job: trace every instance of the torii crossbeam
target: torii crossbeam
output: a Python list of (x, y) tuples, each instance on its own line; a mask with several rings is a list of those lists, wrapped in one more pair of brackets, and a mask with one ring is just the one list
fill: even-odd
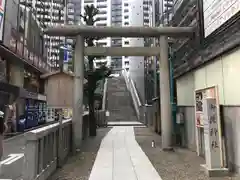
[[(194, 29), (191, 27), (133, 27), (130, 26), (126, 27), (101, 27), (81, 25), (65, 25), (63, 26), (51, 27), (45, 30), (45, 33), (52, 36), (62, 36), (71, 37), (76, 36), (76, 39), (74, 63), (75, 78), (74, 95), (75, 105), (73, 115), (74, 140), (75, 148), (80, 148), (81, 142), (81, 132), (78, 132), (82, 129), (81, 108), (79, 112), (79, 106), (82, 107), (84, 74), (83, 70), (84, 62), (84, 55), (103, 55), (107, 56), (118, 55), (151, 56), (160, 56), (160, 95), (161, 105), (160, 109), (161, 113), (161, 121), (162, 143), (162, 149), (170, 149), (172, 145), (172, 129), (173, 125), (172, 116), (170, 96), (170, 84), (169, 82), (170, 78), (168, 54), (168, 37), (180, 38), (184, 37), (188, 38), (194, 36)], [(98, 37), (102, 38), (107, 37), (156, 37), (160, 39), (160, 45), (159, 49), (156, 47), (133, 47), (129, 50), (119, 48), (103, 47), (84, 47), (84, 37)]]

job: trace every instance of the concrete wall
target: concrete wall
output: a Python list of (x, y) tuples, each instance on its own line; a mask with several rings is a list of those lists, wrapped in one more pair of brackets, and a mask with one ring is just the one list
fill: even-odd
[(225, 127), (224, 131), (226, 136), (226, 144), (227, 158), (229, 167), (239, 171), (240, 167), (240, 143), (238, 140), (240, 137), (240, 123), (238, 119), (240, 116), (240, 83), (239, 79), (240, 75), (240, 60), (239, 62), (240, 54), (240, 48), (238, 48), (220, 57), (210, 64), (200, 68), (177, 79), (177, 103), (181, 111), (185, 112), (185, 123), (187, 146), (193, 150), (196, 150), (195, 133), (194, 106), (194, 90), (206, 88), (212, 86), (217, 86), (219, 95), (219, 102), (223, 107), (221, 120), (223, 120)]

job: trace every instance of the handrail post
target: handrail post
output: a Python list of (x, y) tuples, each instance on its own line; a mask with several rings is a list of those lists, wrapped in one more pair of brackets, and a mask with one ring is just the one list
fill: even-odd
[(24, 163), (24, 168), (23, 179), (26, 180), (31, 180), (35, 179), (36, 175), (37, 175), (38, 167), (38, 149), (39, 151), (38, 144), (38, 140), (34, 138), (28, 139), (28, 134), (30, 133), (26, 133), (26, 137), (27, 139), (25, 152)]
[(63, 112), (61, 108), (59, 111), (59, 127), (58, 142), (58, 150), (57, 148), (58, 154), (58, 167), (62, 167), (63, 163), (63, 158), (62, 160), (63, 154), (62, 156), (63, 152), (63, 127), (62, 125), (63, 121), (62, 123), (63, 119)]

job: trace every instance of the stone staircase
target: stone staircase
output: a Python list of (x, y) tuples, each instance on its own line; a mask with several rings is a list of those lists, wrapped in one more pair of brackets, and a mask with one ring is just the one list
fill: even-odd
[(109, 123), (110, 122), (114, 125), (132, 125), (132, 124), (136, 125), (137, 118), (133, 106), (131, 96), (127, 88), (124, 78), (121, 76), (114, 78), (108, 79), (107, 94), (107, 110), (109, 111), (110, 115), (111, 116), (107, 117)]

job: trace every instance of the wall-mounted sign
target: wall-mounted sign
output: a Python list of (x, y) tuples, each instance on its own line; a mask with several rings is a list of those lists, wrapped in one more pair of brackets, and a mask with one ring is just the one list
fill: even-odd
[(0, 0), (0, 41), (4, 40), (3, 39), (3, 30), (4, 18), (5, 4), (5, 0)]
[(222, 25), (233, 16), (240, 11), (240, 1), (238, 0), (203, 0), (203, 9), (204, 21), (204, 25), (205, 37), (207, 37), (209, 35)]

